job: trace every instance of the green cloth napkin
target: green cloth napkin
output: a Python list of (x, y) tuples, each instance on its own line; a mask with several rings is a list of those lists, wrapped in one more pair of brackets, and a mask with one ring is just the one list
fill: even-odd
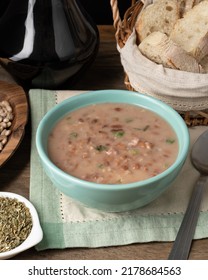
[[(141, 242), (162, 241), (173, 241), (177, 233), (190, 197), (193, 186), (199, 175), (197, 171), (193, 168), (188, 157), (183, 169), (172, 187), (150, 204), (137, 210), (120, 213), (106, 213), (85, 207), (61, 193), (56, 189), (43, 171), (36, 148), (35, 141), (35, 136), (37, 127), (42, 117), (57, 103), (73, 95), (85, 93), (70, 91), (65, 91), (59, 92), (43, 90), (30, 90), (29, 97), (31, 109), (32, 127), (31, 169), (30, 192), (30, 199), (38, 211), (39, 216), (44, 235), (42, 240), (36, 247), (37, 251), (52, 248), (83, 247), (98, 247), (122, 245)], [(194, 238), (197, 239), (208, 237), (208, 193), (207, 188), (204, 196), (199, 219)], [(191, 142), (193, 143), (202, 132), (208, 128), (205, 127), (196, 127), (190, 129)]]

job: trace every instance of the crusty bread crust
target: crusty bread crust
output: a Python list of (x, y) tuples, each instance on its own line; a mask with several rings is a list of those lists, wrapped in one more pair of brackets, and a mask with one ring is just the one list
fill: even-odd
[(184, 50), (179, 46), (172, 41), (167, 35), (161, 32), (157, 31), (147, 36), (139, 45), (139, 49), (144, 56), (157, 63), (169, 68), (176, 69), (189, 72), (200, 73), (204, 73), (204, 71), (200, 64), (196, 60), (195, 58), (190, 55)]

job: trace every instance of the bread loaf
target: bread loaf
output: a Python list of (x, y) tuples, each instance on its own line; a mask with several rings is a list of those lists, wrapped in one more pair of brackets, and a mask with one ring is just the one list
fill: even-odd
[(204, 72), (202, 68), (195, 59), (179, 46), (172, 41), (167, 35), (161, 32), (157, 31), (147, 36), (139, 45), (138, 47), (142, 54), (151, 60), (157, 63), (169, 68), (181, 70), (189, 72), (202, 73)]
[(168, 35), (169, 35), (173, 28), (176, 22), (180, 17), (180, 15), (179, 4), (177, 0), (157, 0), (152, 4), (148, 5), (141, 13), (135, 25), (136, 30), (140, 42), (146, 38), (149, 34), (155, 31), (160, 31)]
[(208, 54), (208, 1), (204, 0), (185, 13), (184, 17), (178, 20), (170, 34), (170, 39), (180, 46), (188, 53), (194, 57), (198, 61)]

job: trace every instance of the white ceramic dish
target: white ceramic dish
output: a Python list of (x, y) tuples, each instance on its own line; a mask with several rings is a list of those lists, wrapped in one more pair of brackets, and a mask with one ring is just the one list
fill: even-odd
[(22, 244), (15, 248), (11, 250), (6, 252), (0, 253), (0, 260), (9, 259), (22, 252), (34, 246), (40, 242), (42, 240), (43, 236), (42, 227), (41, 229), (39, 218), (37, 212), (35, 208), (30, 201), (25, 198), (24, 197), (14, 193), (8, 192), (0, 192), (0, 197), (4, 197), (15, 198), (19, 201), (24, 203), (29, 209), (32, 217), (33, 226), (31, 231), (29, 235), (25, 241)]

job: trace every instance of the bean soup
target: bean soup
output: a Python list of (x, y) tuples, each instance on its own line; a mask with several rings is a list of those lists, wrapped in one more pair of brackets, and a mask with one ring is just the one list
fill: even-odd
[(178, 143), (176, 135), (173, 129), (163, 118), (151, 111), (135, 105), (116, 103), (104, 103), (86, 106), (71, 112), (59, 121), (54, 127), (49, 136), (48, 143), (48, 153), (51, 160), (54, 164), (65, 172), (81, 179), (93, 182), (105, 184), (121, 184), (130, 183), (146, 179), (157, 175), (164, 171), (173, 164), (176, 159), (178, 152)]

